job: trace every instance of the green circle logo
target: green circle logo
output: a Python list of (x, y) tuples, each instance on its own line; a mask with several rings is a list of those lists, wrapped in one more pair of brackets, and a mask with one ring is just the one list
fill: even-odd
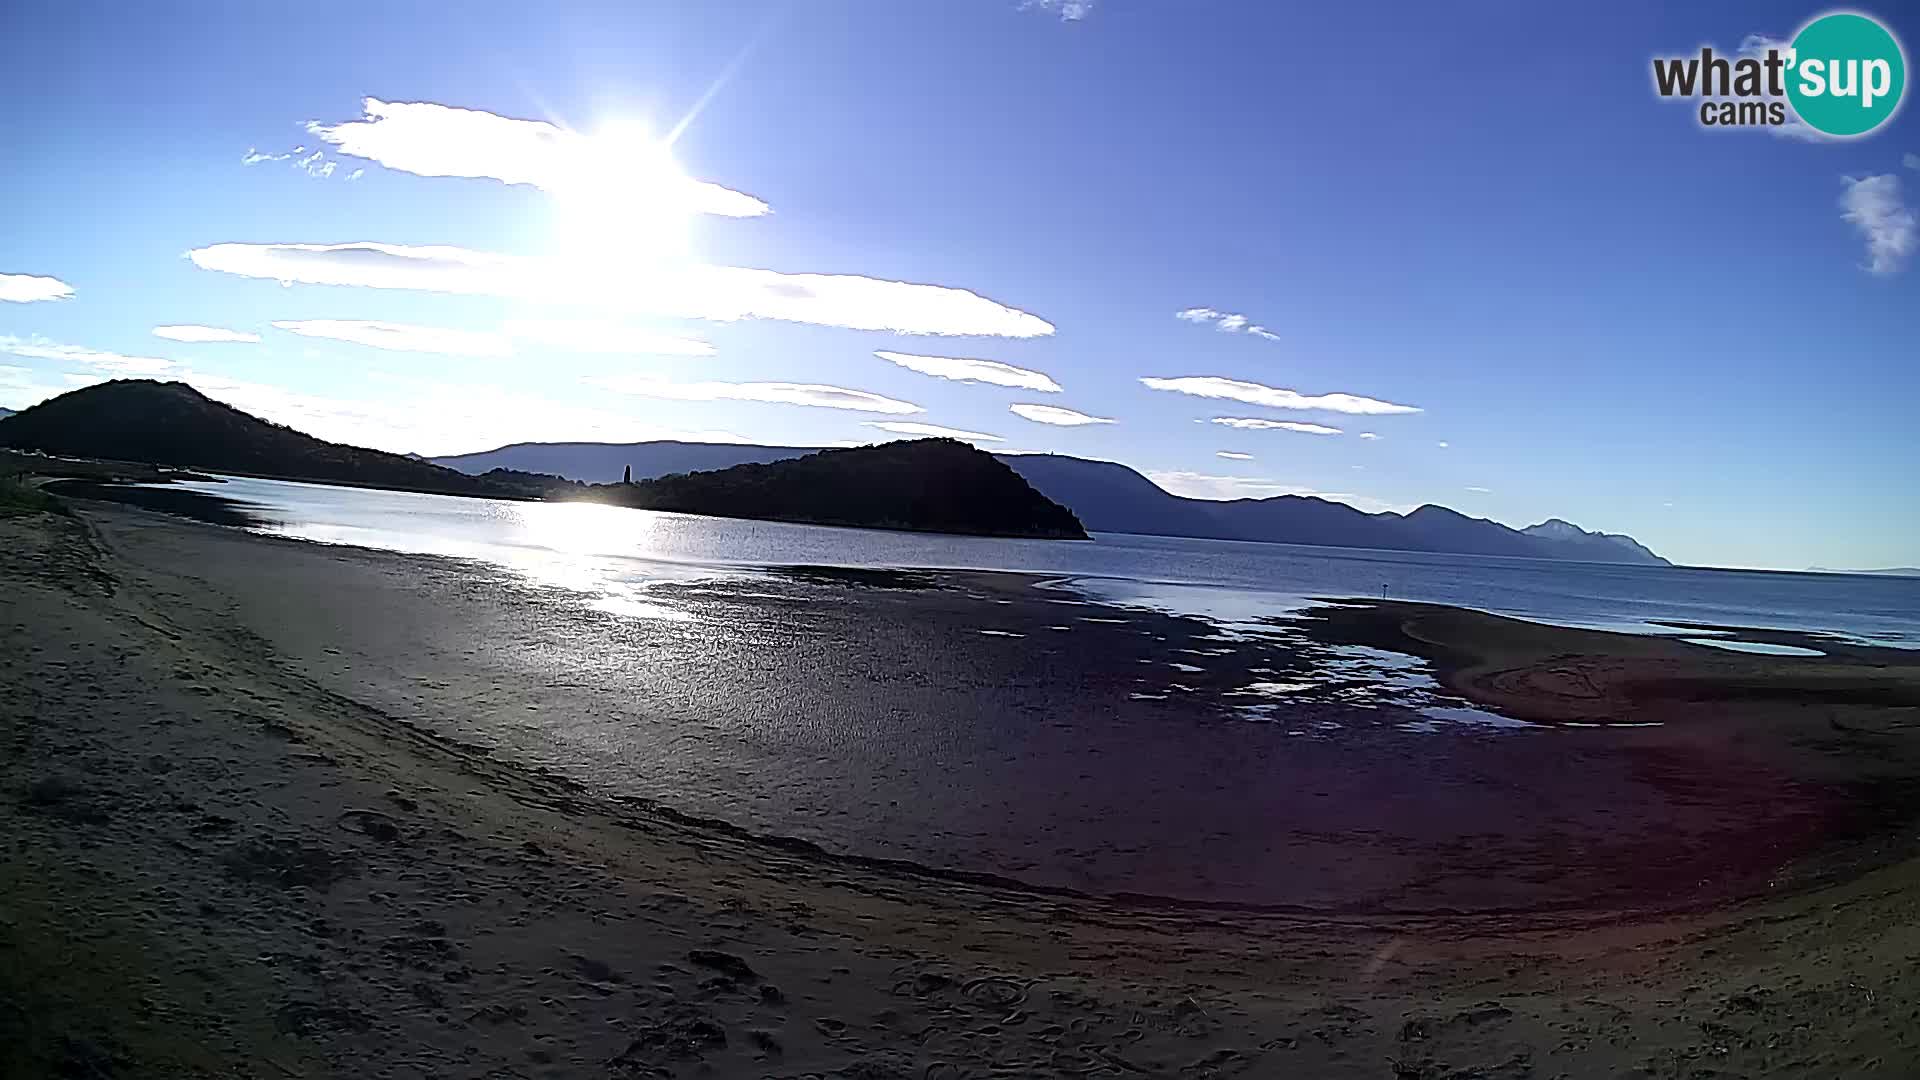
[(1846, 138), (1869, 133), (1892, 117), (1902, 100), (1905, 86), (1905, 56), (1896, 38), (1875, 20), (1858, 13), (1843, 12), (1825, 15), (1806, 25), (1793, 40), (1786, 93), (1795, 112), (1806, 124), (1827, 135)]

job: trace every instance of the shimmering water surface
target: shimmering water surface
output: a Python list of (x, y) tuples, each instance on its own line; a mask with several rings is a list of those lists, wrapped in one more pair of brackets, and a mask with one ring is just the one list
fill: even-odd
[(1383, 597), (1458, 605), (1566, 626), (1697, 636), (1661, 623), (1698, 623), (1826, 632), (1873, 644), (1920, 649), (1920, 579), (1655, 567), (1106, 534), (1081, 542), (988, 539), (721, 519), (578, 503), (535, 503), (473, 499), (238, 478), (227, 482), (178, 485), (246, 503), (268, 521), (262, 530), (311, 540), (476, 559), (511, 568), (546, 583), (578, 590), (607, 610), (643, 617), (677, 618), (678, 613), (645, 597), (650, 585), (777, 566), (978, 569), (1062, 575), (1074, 590), (1104, 602), (1195, 615), (1229, 628), (1301, 610), (1313, 596)]
[[(1298, 628), (1314, 597), (1389, 597), (1464, 605), (1551, 623), (1677, 635), (1722, 647), (1779, 649), (1735, 626), (1815, 631), (1892, 646), (1920, 647), (1920, 582), (1884, 578), (1704, 571), (1105, 535), (1083, 543), (993, 540), (746, 522), (588, 505), (502, 502), (239, 479), (189, 487), (249, 505), (266, 533), (469, 560), (476, 564), (336, 577), (329, 559), (236, 559), (202, 572), (259, 609), (249, 619), (283, 652), (356, 701), (612, 791), (827, 848), (1082, 890), (1325, 909), (1486, 910), (1700, 901), (1764, 888), (1785, 861), (1853, 821), (1844, 791), (1799, 782), (1773, 761), (1699, 740), (1667, 739), (1657, 720), (1581, 725), (1528, 724), (1461, 700), (1412, 655), (1313, 641)], [(914, 574), (932, 568), (1030, 572), (1031, 582)], [(321, 566), (307, 577), (247, 577)]]

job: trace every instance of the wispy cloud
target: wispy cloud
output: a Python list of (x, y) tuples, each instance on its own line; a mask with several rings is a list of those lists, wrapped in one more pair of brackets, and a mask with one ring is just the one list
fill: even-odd
[(307, 337), (342, 341), (390, 351), (483, 357), (504, 357), (512, 354), (511, 342), (499, 334), (439, 327), (366, 320), (295, 320), (272, 322), (276, 329)]
[(664, 149), (650, 143), (644, 134), (627, 131), (587, 134), (542, 121), (531, 121), (427, 102), (386, 102), (370, 97), (363, 101), (363, 118), (337, 124), (309, 123), (308, 131), (343, 155), (372, 161), (390, 169), (431, 177), (484, 178), (561, 193), (583, 183), (612, 187), (639, 171), (648, 172), (643, 190), (634, 190), (633, 197), (663, 199), (688, 212), (733, 217), (754, 217), (770, 212), (766, 203), (752, 195), (678, 175), (659, 176), (666, 163)]
[(873, 413), (903, 415), (925, 412), (921, 406), (864, 391), (826, 385), (779, 382), (679, 382), (642, 376), (589, 379), (590, 383), (615, 392), (660, 399), (703, 402), (729, 400), (797, 405)]
[(1450, 443), (1446, 441), (1437, 441), (1436, 446), (1441, 449), (1446, 449), (1450, 447)]
[(179, 365), (165, 358), (133, 356), (51, 341), (41, 337), (25, 338), (9, 335), (0, 335), (0, 352), (24, 358), (82, 365), (108, 374), (140, 377), (170, 374), (179, 370)]
[(187, 372), (180, 377), (209, 396), (256, 415), (332, 441), (402, 453), (447, 454), (476, 451), (511, 442), (547, 442), (577, 440), (631, 442), (665, 439), (712, 442), (748, 442), (732, 432), (677, 428), (647, 422), (622, 413), (546, 401), (517, 390), (390, 377), (381, 377), (366, 399), (294, 393), (283, 388), (199, 372)]
[(220, 244), (189, 251), (189, 259), (203, 269), (273, 281), (490, 296), (540, 302), (589, 304), (607, 310), (721, 321), (763, 319), (909, 334), (1029, 338), (1052, 334), (1054, 327), (1043, 319), (959, 288), (885, 280), (853, 275), (792, 274), (760, 269), (705, 265), (662, 265), (639, 257), (625, 265), (600, 260), (584, 266), (553, 258), (496, 254), (446, 246), (410, 246), (365, 242), (333, 245), (291, 244)]
[(74, 294), (73, 287), (53, 277), (19, 274), (0, 273), (0, 301), (22, 303), (71, 299)]
[(1096, 0), (1022, 0), (1021, 9), (1037, 9), (1058, 15), (1061, 20), (1069, 22), (1079, 21), (1088, 17), (1096, 7)]
[(1361, 439), (1370, 441), (1379, 439), (1380, 437), (1377, 433), (1371, 432), (1362, 432), (1357, 436)]
[(1491, 489), (1480, 486), (1469, 486), (1464, 489), (1470, 493), (1481, 495), (1492, 494)]
[(1319, 435), (1337, 435), (1342, 433), (1342, 429), (1318, 424), (1270, 420), (1259, 418), (1216, 417), (1211, 419), (1210, 423), (1245, 430), (1283, 430), (1300, 433)]
[(1227, 451), (1216, 451), (1216, 457), (1229, 460), (1238, 461), (1249, 461), (1254, 460), (1253, 455), (1244, 453)]
[(1026, 389), (1042, 392), (1060, 392), (1063, 388), (1047, 374), (990, 360), (917, 355), (888, 351), (875, 351), (875, 356), (919, 373), (960, 382), (982, 383)]
[(1151, 389), (1185, 394), (1204, 398), (1233, 400), (1265, 407), (1298, 410), (1320, 410), (1359, 415), (1418, 413), (1419, 408), (1346, 393), (1334, 393), (1314, 396), (1304, 395), (1290, 389), (1275, 388), (1256, 383), (1211, 376), (1190, 376), (1175, 378), (1142, 377), (1141, 383)]
[(512, 338), (585, 353), (606, 354), (709, 356), (715, 353), (715, 347), (706, 341), (610, 323), (590, 321), (532, 320), (510, 320), (503, 325), (502, 331)]
[(1900, 271), (1920, 243), (1920, 229), (1914, 209), (1905, 205), (1902, 198), (1899, 176), (1892, 173), (1861, 178), (1843, 177), (1846, 188), (1840, 200), (1843, 220), (1855, 226), (1867, 243), (1867, 261), (1863, 267), (1871, 273), (1882, 275)]
[(1202, 325), (1210, 324), (1220, 331), (1230, 333), (1243, 332), (1269, 340), (1279, 340), (1278, 336), (1263, 326), (1251, 322), (1247, 315), (1235, 313), (1229, 313), (1206, 307), (1194, 307), (1177, 312), (1175, 318)]
[(1903, 164), (1907, 169), (1920, 170), (1920, 154), (1909, 152), (1904, 154), (1903, 159)]
[(1000, 436), (922, 423), (889, 421), (885, 422), (865, 422), (865, 426), (892, 433), (912, 436), (949, 438), (972, 442), (996, 442), (1003, 441)]
[[(251, 166), (266, 163), (289, 162), (291, 167), (317, 179), (324, 179), (333, 176), (338, 166), (336, 161), (328, 160), (324, 150), (315, 149), (310, 151), (307, 146), (297, 146), (290, 152), (275, 154), (264, 153), (251, 146), (241, 160), (242, 165)], [(347, 179), (357, 179), (361, 170), (355, 170)]]
[(152, 334), (156, 337), (174, 341), (192, 343), (256, 343), (261, 340), (258, 334), (217, 327), (189, 324), (185, 325), (167, 325), (152, 327)]
[(1266, 478), (1217, 475), (1181, 470), (1147, 471), (1146, 476), (1164, 490), (1183, 497), (1212, 501), (1225, 501), (1241, 499), (1263, 499), (1286, 495), (1311, 497), (1347, 504), (1365, 512), (1402, 511), (1408, 508), (1371, 497), (1349, 493), (1328, 492)]
[(1010, 411), (1030, 421), (1056, 426), (1079, 426), (1114, 423), (1114, 419), (1096, 417), (1070, 409), (1038, 404), (1015, 403), (1009, 406)]
[(64, 374), (63, 385), (39, 385), (25, 368), (0, 369), (0, 403), (17, 409), (72, 388), (101, 381), (101, 376), (163, 376), (187, 382), (211, 397), (258, 416), (331, 441), (404, 453), (451, 454), (492, 448), (503, 443), (584, 440), (614, 442), (665, 440), (739, 443), (753, 441), (729, 431), (674, 427), (645, 422), (626, 413), (549, 402), (517, 390), (377, 375), (366, 399), (301, 394), (278, 387), (201, 371), (159, 358), (130, 357), (76, 345), (0, 336), (0, 352), (87, 366), (91, 372)]

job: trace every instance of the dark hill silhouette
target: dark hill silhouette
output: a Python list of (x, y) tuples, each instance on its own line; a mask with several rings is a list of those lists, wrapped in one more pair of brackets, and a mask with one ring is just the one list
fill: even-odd
[(0, 408), (0, 419), (4, 419), (15, 414), (15, 410), (4, 408)]
[[(1666, 565), (1665, 561), (1627, 537), (1588, 532), (1554, 519), (1522, 531), (1436, 506), (1421, 507), (1409, 514), (1367, 513), (1340, 502), (1303, 496), (1217, 501), (1177, 497), (1126, 465), (1059, 455), (997, 455), (1040, 493), (1070, 509), (1090, 531), (1302, 544)], [(618, 479), (629, 465), (636, 480), (688, 469), (690, 460), (708, 467), (796, 458), (811, 451), (791, 447), (653, 442), (629, 444), (585, 443), (511, 445), (481, 453), (435, 460), (466, 471), (502, 466), (554, 472), (569, 477), (603, 483)]]
[(542, 495), (553, 489), (578, 487), (556, 477), (536, 477), (523, 473), (476, 477), (402, 455), (330, 443), (259, 418), (209, 398), (185, 383), (144, 380), (115, 380), (79, 389), (23, 410), (0, 423), (0, 446), (60, 455), (191, 468), (275, 478), (318, 481), (434, 493), (505, 497)]
[(773, 463), (747, 463), (715, 471), (671, 474), (633, 483), (596, 485), (586, 498), (642, 508), (751, 519), (1009, 537), (1086, 539), (1085, 531), (1072, 512), (1041, 495), (1007, 465), (965, 443), (949, 439), (922, 439), (854, 448), (825, 450)]

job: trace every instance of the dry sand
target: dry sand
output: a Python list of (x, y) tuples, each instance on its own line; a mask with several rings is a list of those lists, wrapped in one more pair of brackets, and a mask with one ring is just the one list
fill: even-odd
[[(1874, 656), (1806, 668), (1663, 653), (1623, 657), (1615, 635), (1576, 640), (1440, 609), (1390, 608), (1328, 632), (1426, 649), (1454, 685), (1506, 708), (1616, 710), (1760, 716), (1743, 749), (1837, 781), (1861, 775), (1874, 826), (1752, 900), (1660, 917), (1291, 915), (1149, 907), (929, 878), (761, 841), (620, 804), (369, 705), (279, 653), (255, 627), (273, 601), (209, 589), (192, 559), (234, 535), (128, 511), (89, 510), (79, 521), (45, 514), (0, 518), (0, 806), (6, 840), (0, 874), (0, 1076), (774, 1077), (1161, 1076), (1548, 1077), (1913, 1076), (1920, 1067), (1920, 875), (1904, 793), (1915, 672)], [(344, 591), (411, 560), (333, 554)], [(164, 533), (175, 563), (124, 559), (114, 546), (140, 530)], [(491, 687), (450, 684), (437, 701), (448, 712)], [(266, 566), (285, 542), (249, 539)]]

